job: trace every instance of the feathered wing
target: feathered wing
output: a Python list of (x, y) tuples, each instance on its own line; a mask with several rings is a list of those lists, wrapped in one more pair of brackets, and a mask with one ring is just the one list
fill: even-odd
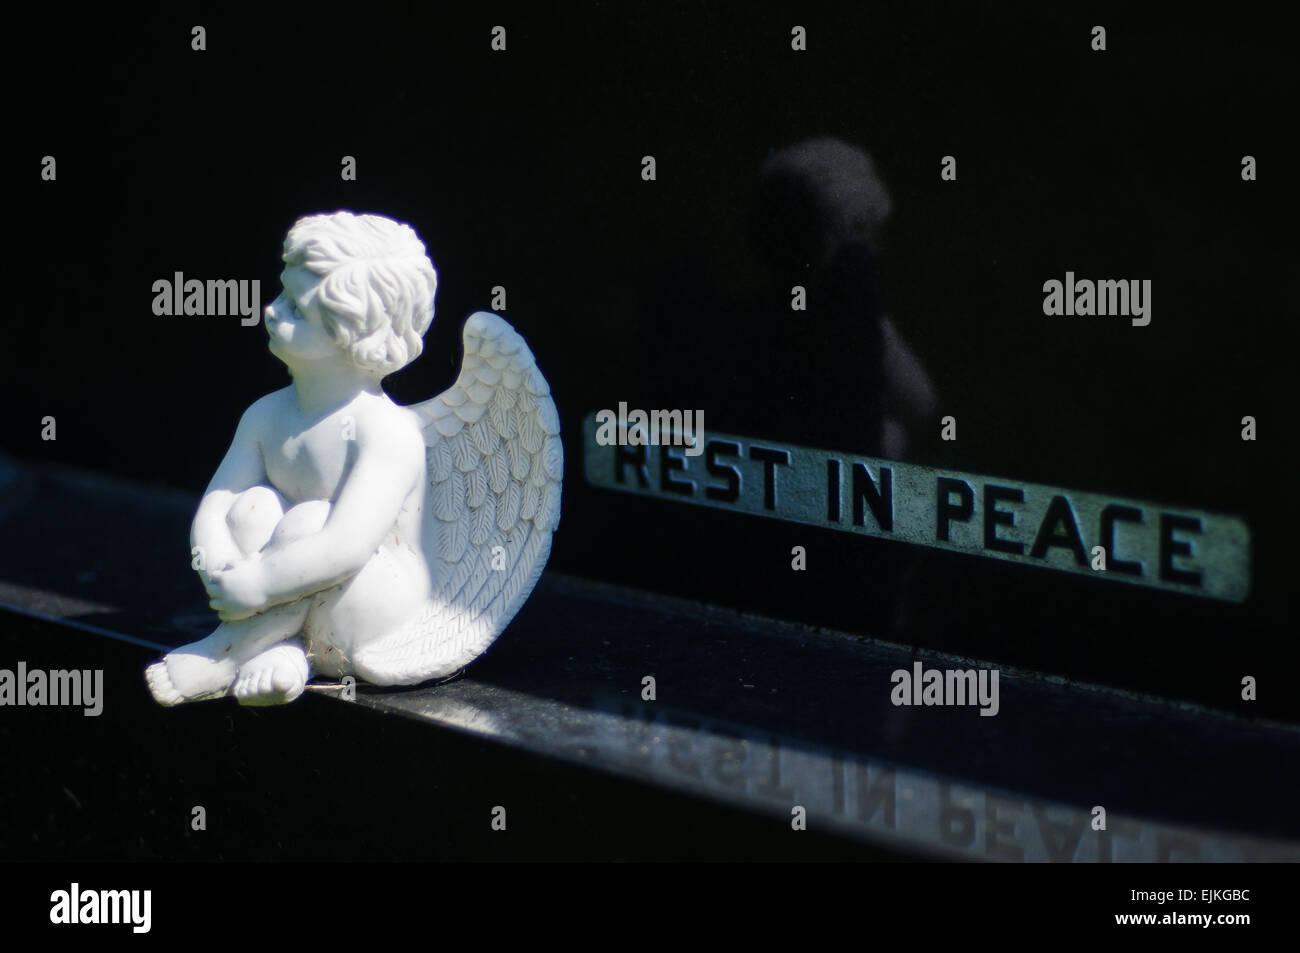
[(533, 590), (548, 558), (552, 536), (559, 520), (563, 459), (558, 416), (548, 385), (523, 339), (501, 316), (477, 311), (463, 325), (464, 357), (460, 375), (451, 389), (413, 408), (423, 422), (430, 486), (425, 502), (423, 544), (433, 578), (434, 594), (417, 620), (398, 632), (357, 651), (352, 661), (358, 675), (375, 684), (409, 684), (454, 673), (483, 652), (504, 629)]

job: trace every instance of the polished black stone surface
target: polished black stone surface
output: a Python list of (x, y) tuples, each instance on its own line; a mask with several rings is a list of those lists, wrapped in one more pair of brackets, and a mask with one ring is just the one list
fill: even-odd
[[(306, 772), (310, 750), (358, 785), (404, 785), (401, 766), (435, 750), (448, 779), (470, 776), (452, 751), (477, 751), (513, 779), (505, 788), (530, 791), (510, 764), (547, 765), (553, 779), (596, 770), (623, 780), (613, 797), (641, 807), (604, 814), (602, 822), (628, 834), (658, 809), (648, 789), (675, 792), (664, 804), (699, 797), (788, 831), (792, 806), (805, 807), (809, 825), (830, 852), (854, 844), (891, 854), (999, 859), (1126, 860), (1300, 857), (1300, 824), (1294, 812), (1300, 733), (1288, 725), (1103, 689), (1001, 665), (999, 714), (981, 718), (976, 708), (896, 707), (890, 703), (890, 672), (918, 661), (940, 668), (988, 666), (866, 638), (549, 573), (501, 640), (463, 675), (441, 684), (401, 690), (360, 687), (354, 708), (326, 686), (282, 712), (241, 710), (230, 700), (163, 710), (150, 701), (140, 672), (153, 653), (138, 643), (177, 644), (202, 634), (212, 621), (182, 548), (194, 499), (69, 471), (23, 469), (0, 503), (0, 532), (16, 543), (0, 552), (0, 602), (6, 603), (2, 667), (14, 663), (106, 668), (106, 714), (99, 719), (48, 709), (11, 709), (4, 730), (53, 791), (65, 756), (74, 764), (94, 749), (135, 751), (111, 788), (179, 792), (201, 787), (220, 799), (261, 788), (275, 806), (292, 784), (276, 771), (273, 747), (283, 746)], [(63, 855), (100, 851), (96, 834), (65, 818), (51, 835)], [(215, 731), (238, 769), (241, 780), (200, 764)], [(328, 853), (311, 829), (294, 821), (293, 857)], [(395, 826), (365, 856), (405, 856)], [(311, 809), (314, 817), (353, 802), (332, 788)], [(1094, 805), (1107, 809), (1110, 834), (1100, 838), (1087, 824)], [(6, 797), (31, 800), (38, 789), (9, 779)], [(330, 838), (358, 829), (356, 814), (328, 827)], [(642, 700), (643, 677), (655, 677), (656, 700)], [(246, 840), (229, 849), (253, 857), (260, 848)], [(634, 838), (620, 842), (631, 856), (646, 856)], [(130, 732), (108, 730), (129, 710)], [(414, 792), (396, 800), (404, 818)], [(331, 755), (325, 748), (330, 737), (345, 747)], [(397, 758), (376, 766), (381, 750)]]

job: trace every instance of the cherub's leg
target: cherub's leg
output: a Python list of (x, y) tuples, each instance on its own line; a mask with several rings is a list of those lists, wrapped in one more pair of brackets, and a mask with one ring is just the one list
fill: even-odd
[(261, 706), (287, 703), (297, 698), (303, 691), (311, 675), (311, 667), (299, 638), (277, 643), (244, 663), (239, 670), (230, 692), (242, 705)]
[[(281, 685), (295, 697), (309, 676), (304, 655), (300, 663), (281, 652), (266, 652), (300, 633), (312, 600), (308, 598), (277, 606), (244, 620), (225, 622), (203, 640), (176, 649), (146, 671), (147, 682), (157, 702), (166, 705), (227, 695), (242, 673), (250, 676), (244, 683), (250, 694), (263, 680), (251, 676), (269, 665), (273, 670), (267, 675), (271, 688)], [(278, 547), (319, 531), (328, 517), (330, 505), (325, 501), (310, 501), (283, 512), (278, 494), (268, 488), (258, 486), (237, 498), (228, 515), (233, 538), (252, 559)], [(261, 552), (247, 549), (261, 544)]]
[(208, 637), (174, 650), (146, 670), (146, 678), (152, 693), (159, 703), (168, 706), (186, 702), (226, 696), (243, 666), (259, 656), (266, 649), (300, 633), (309, 605), (309, 599), (294, 603), (273, 607), (260, 614), (235, 622), (224, 622)]
[[(264, 648), (241, 664), (231, 692), (241, 704), (257, 706), (288, 703), (300, 695), (311, 675), (311, 666), (300, 639), (292, 638)], [(265, 550), (269, 550), (320, 531), (329, 515), (330, 505), (324, 501), (311, 501), (294, 506), (279, 522)], [(320, 602), (325, 593), (319, 593), (291, 604), (302, 611), (293, 635), (300, 633), (312, 605)], [(246, 645), (265, 645), (264, 639), (245, 639)]]
[(287, 500), (273, 488), (265, 486), (256, 486), (236, 496), (227, 512), (226, 521), (231, 537), (246, 558), (267, 547), (286, 514)]

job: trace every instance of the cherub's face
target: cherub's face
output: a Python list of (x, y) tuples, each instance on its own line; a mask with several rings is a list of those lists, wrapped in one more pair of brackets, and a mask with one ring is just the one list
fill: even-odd
[(320, 278), (300, 265), (287, 265), (281, 275), (283, 293), (264, 310), (264, 321), (270, 338), (269, 348), (273, 354), (290, 366), (300, 363), (323, 360), (337, 355), (340, 349), (324, 326), (321, 317), (317, 292)]

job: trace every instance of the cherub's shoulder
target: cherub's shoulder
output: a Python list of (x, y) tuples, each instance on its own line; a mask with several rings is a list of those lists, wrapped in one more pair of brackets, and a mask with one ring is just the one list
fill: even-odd
[(286, 408), (292, 401), (292, 385), (267, 394), (257, 399), (245, 410), (239, 425), (263, 431), (269, 423), (283, 415)]
[(348, 406), (348, 412), (355, 414), (359, 422), (367, 423), (375, 426), (418, 430), (417, 417), (407, 408), (394, 403), (387, 395), (366, 393), (359, 396)]
[(425, 449), (424, 438), (417, 416), (410, 409), (397, 405), (385, 396), (366, 395), (366, 399), (355, 402), (351, 409), (355, 412), (358, 435), (365, 443), (382, 445), (398, 452), (423, 455)]
[(293, 386), (290, 385), (262, 396), (252, 403), (249, 407), (249, 412), (273, 412), (281, 410), (287, 404), (293, 402)]

